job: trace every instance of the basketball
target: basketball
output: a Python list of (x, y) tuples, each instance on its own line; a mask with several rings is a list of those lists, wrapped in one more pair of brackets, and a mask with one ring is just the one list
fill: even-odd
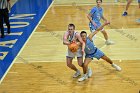
[(74, 42), (72, 43), (67, 47), (69, 48), (71, 52), (77, 52), (78, 48), (78, 45)]

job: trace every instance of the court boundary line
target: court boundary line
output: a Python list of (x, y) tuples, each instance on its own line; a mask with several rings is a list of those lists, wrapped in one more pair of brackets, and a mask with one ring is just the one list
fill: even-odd
[[(48, 31), (46, 30), (46, 31), (38, 31), (34, 33), (46, 33), (46, 32), (65, 32), (66, 30), (52, 30), (50, 29), (51, 31)], [(135, 27), (135, 28), (123, 28), (123, 30), (135, 30), (136, 29), (136, 30), (140, 30), (140, 28), (137, 28)], [(81, 29), (81, 30), (77, 29), (77, 30), (74, 30), (80, 32), (80, 31), (90, 31), (89, 29)], [(109, 29), (105, 29), (105, 30), (116, 30), (115, 28), (109, 28)], [(122, 30), (122, 28), (118, 28), (117, 30)], [(109, 27), (113, 25), (109, 25)], [(47, 28), (47, 27), (46, 27)], [(49, 30), (49, 29), (48, 29)]]
[(22, 51), (32, 36), (33, 34), (34, 33), (41, 22), (51, 7), (55, 0), (52, 0), (52, 2), (42, 17), (34, 29), (31, 34), (22, 47), (15, 58), (14, 59), (13, 61), (6, 71), (2, 78), (1, 77), (0, 84), (1, 84), (4, 79), (5, 78), (7, 74), (10, 70), (15, 62), (15, 61)]
[[(46, 60), (48, 61), (29, 61), (29, 63), (53, 63), (53, 62), (60, 63), (67, 63), (64, 61), (50, 61)], [(140, 59), (134, 59), (136, 60), (128, 59), (130, 60), (118, 59), (113, 59), (115, 60), (111, 59), (114, 61), (119, 61), (117, 62), (124, 61), (139, 61)], [(28, 63), (18, 62), (14, 62), (17, 64), (28, 64)], [(100, 59), (102, 60), (94, 59), (94, 61), (100, 61), (98, 62), (103, 61), (105, 60)], [(77, 59), (73, 60), (73, 62), (78, 62), (75, 60)]]
[[(94, 5), (98, 5), (95, 3), (82, 3), (70, 2), (71, 3), (67, 3), (57, 4), (52, 5), (55, 6), (76, 6), (74, 7), (79, 6), (83, 6)], [(113, 3), (107, 3), (105, 2), (101, 5), (125, 5), (126, 7), (126, 2), (122, 3), (117, 3), (111, 2)], [(138, 3), (136, 2), (134, 2), (130, 5), (138, 5)]]

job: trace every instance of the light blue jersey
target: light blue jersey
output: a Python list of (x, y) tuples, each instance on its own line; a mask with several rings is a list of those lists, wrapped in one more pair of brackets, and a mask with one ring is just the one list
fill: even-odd
[(96, 48), (93, 42), (87, 37), (85, 47), (85, 53), (87, 54), (91, 54), (95, 52)]
[(85, 55), (86, 53), (85, 58), (91, 58), (91, 59), (95, 58), (100, 59), (103, 55), (104, 57), (104, 53), (100, 50), (97, 48), (96, 47), (92, 41), (87, 37), (85, 47)]
[(94, 30), (95, 30), (99, 27), (101, 26), (101, 22), (100, 21), (103, 15), (103, 9), (101, 7), (97, 7), (97, 5), (95, 8), (94, 6), (90, 12), (91, 15), (92, 13), (91, 17), (93, 21), (97, 24), (97, 27), (94, 26), (90, 21), (89, 26), (89, 27), (93, 29)]

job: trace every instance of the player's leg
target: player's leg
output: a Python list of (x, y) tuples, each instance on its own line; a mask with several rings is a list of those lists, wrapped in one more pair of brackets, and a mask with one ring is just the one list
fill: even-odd
[(1, 38), (5, 37), (4, 36), (4, 32), (3, 21), (3, 10), (0, 10), (0, 26), (1, 34)]
[[(94, 26), (88, 26), (90, 27), (90, 31), (91, 33), (97, 30), (96, 29)], [(92, 39), (94, 42), (94, 40), (96, 37), (96, 35), (94, 35)]]
[(73, 78), (75, 78), (79, 76), (80, 75), (80, 71), (75, 67), (76, 66), (72, 64), (72, 62), (73, 58), (69, 57), (66, 57), (67, 65), (68, 67), (77, 72), (73, 75)]
[(114, 43), (114, 42), (108, 39), (108, 35), (106, 31), (103, 29), (101, 31), (106, 41), (105, 42), (106, 45), (113, 45)]
[(79, 47), (79, 48), (76, 53), (78, 64), (80, 67), (83, 67), (83, 58), (82, 51), (82, 47)]
[(72, 64), (72, 61), (75, 56), (75, 54), (73, 53), (68, 49), (67, 55), (66, 56), (67, 66), (73, 70), (77, 72), (73, 75), (74, 78), (79, 76), (80, 75), (80, 71), (75, 67), (76, 66)]
[(118, 65), (114, 64), (112, 60), (108, 57), (105, 55), (101, 57), (102, 59), (111, 64), (111, 66), (117, 70), (117, 71), (121, 71), (121, 69)]
[(88, 65), (92, 60), (91, 58), (85, 58), (83, 66), (83, 73), (86, 74), (87, 73)]
[(140, 9), (140, 0), (138, 0), (139, 7)]
[[(82, 48), (79, 48), (77, 52), (77, 58), (79, 66), (83, 67), (83, 63), (84, 65), (83, 60), (83, 56), (81, 50), (82, 52)], [(88, 77), (91, 77), (92, 75), (92, 71), (90, 67), (88, 67), (87, 71)], [(88, 56), (91, 58), (92, 58), (92, 55)], [(82, 57), (82, 58), (81, 59), (81, 57)]]
[(72, 69), (72, 70), (77, 71), (77, 69), (72, 63), (73, 58), (69, 57), (66, 57), (67, 66)]
[[(81, 67), (83, 67), (83, 56), (81, 50), (82, 52), (81, 48), (82, 50), (81, 46), (77, 51), (76, 53), (78, 65)], [(80, 70), (79, 71), (76, 67), (76, 73), (72, 76), (75, 78), (81, 75)], [(71, 55), (69, 51), (69, 53), (72, 57), (72, 54), (74, 57), (74, 54), (71, 53)]]
[(101, 58), (112, 65), (112, 68), (113, 66), (116, 70), (120, 71), (122, 69), (120, 67), (113, 63), (111, 59), (105, 55), (102, 51), (97, 48), (97, 50), (95, 54), (94, 53), (94, 57), (98, 59), (99, 60)]
[(104, 30), (101, 31), (106, 41), (108, 40), (108, 35), (106, 31)]
[(128, 11), (128, 9), (133, 0), (128, 0), (127, 3), (125, 11)]
[(121, 15), (126, 16), (129, 14), (127, 12), (130, 5), (133, 0), (128, 0), (127, 3), (127, 5), (126, 5), (124, 13)]
[(101, 57), (101, 58), (110, 64), (113, 64), (112, 60), (105, 55)]
[(90, 58), (85, 58), (83, 68), (83, 73), (84, 73), (82, 77), (77, 80), (79, 81), (83, 81), (88, 78), (88, 69), (87, 71), (88, 67), (88, 64), (93, 60)]
[(9, 35), (10, 33), (10, 29), (9, 16), (8, 9), (6, 9), (8, 8), (4, 9), (4, 22), (5, 22), (7, 26), (7, 31)]
[(77, 57), (78, 65), (81, 67), (83, 67), (83, 57)]

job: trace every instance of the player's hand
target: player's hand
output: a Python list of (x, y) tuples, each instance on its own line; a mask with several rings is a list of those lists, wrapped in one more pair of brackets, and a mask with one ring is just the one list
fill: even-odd
[(76, 41), (74, 40), (72, 41), (70, 42), (72, 43), (76, 43)]
[(79, 46), (81, 46), (83, 45), (79, 42), (77, 42), (75, 43)]
[(109, 25), (110, 23), (111, 22), (107, 21), (106, 20), (105, 25)]

